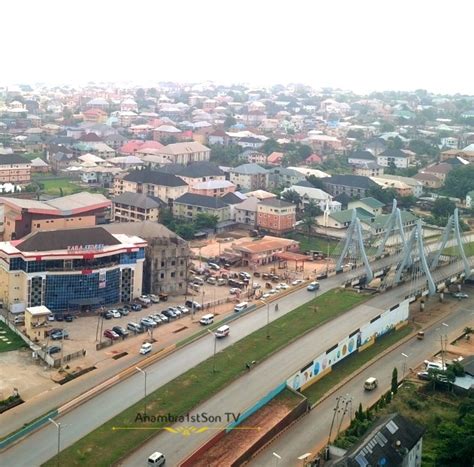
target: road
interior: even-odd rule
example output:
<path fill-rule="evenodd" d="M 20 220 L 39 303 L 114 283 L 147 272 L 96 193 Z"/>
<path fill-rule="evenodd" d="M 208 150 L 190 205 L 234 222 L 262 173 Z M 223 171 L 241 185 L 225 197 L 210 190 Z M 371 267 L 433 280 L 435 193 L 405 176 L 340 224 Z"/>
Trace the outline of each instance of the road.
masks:
<path fill-rule="evenodd" d="M 352 310 L 333 321 L 311 332 L 253 369 L 245 381 L 239 380 L 199 407 L 196 412 L 206 411 L 215 414 L 233 411 L 237 413 L 246 409 L 303 365 L 313 356 L 323 351 L 351 331 L 377 315 L 385 308 L 399 302 L 414 285 L 406 284 L 377 297 L 366 304 Z M 140 400 L 143 394 L 143 375 L 138 374 L 118 384 L 56 420 L 62 423 L 61 448 L 69 446 L 129 406 Z M 214 338 L 209 336 L 179 350 L 148 368 L 147 386 L 150 393 L 212 355 Z M 56 452 L 57 429 L 52 425 L 47 425 L 1 454 L 0 466 L 36 466 L 51 458 Z M 169 457 L 170 464 L 174 465 L 193 451 L 212 434 L 208 432 L 200 436 L 180 438 L 167 432 L 158 436 L 138 452 L 142 456 L 158 447 L 167 453 L 172 453 Z M 232 344 L 254 331 L 265 326 L 267 320 L 265 308 L 234 321 L 230 338 L 219 343 L 219 350 Z M 307 302 L 313 295 L 303 289 L 277 300 L 279 312 L 274 310 L 274 306 L 270 306 L 270 320 L 274 319 Z M 341 274 L 324 280 L 321 284 L 321 292 L 337 287 L 345 277 Z M 244 382 L 246 391 L 241 391 Z M 131 463 L 126 465 L 136 465 L 136 461 Z"/>
<path fill-rule="evenodd" d="M 468 309 L 462 307 L 442 321 L 450 326 L 445 328 L 439 323 L 432 326 L 425 332 L 425 339 L 421 341 L 413 339 L 395 349 L 373 364 L 342 387 L 303 418 L 289 430 L 279 437 L 248 464 L 255 467 L 271 466 L 275 465 L 275 458 L 272 453 L 276 452 L 282 457 L 281 466 L 302 465 L 296 458 L 307 453 L 316 453 L 327 441 L 331 422 L 336 402 L 336 397 L 352 398 L 352 405 L 354 412 L 361 402 L 364 408 L 373 404 L 390 388 L 393 367 L 397 367 L 399 376 L 403 376 L 404 360 L 406 360 L 405 369 L 414 368 L 440 350 L 439 333 L 445 334 L 448 328 L 448 338 L 453 339 L 462 333 L 463 328 L 474 323 L 474 301 L 470 299 L 472 307 Z M 371 376 L 376 376 L 379 381 L 379 387 L 371 392 L 364 391 L 363 386 L 364 381 Z M 337 420 L 335 427 L 339 424 Z M 404 357 L 402 353 L 409 357 Z"/>

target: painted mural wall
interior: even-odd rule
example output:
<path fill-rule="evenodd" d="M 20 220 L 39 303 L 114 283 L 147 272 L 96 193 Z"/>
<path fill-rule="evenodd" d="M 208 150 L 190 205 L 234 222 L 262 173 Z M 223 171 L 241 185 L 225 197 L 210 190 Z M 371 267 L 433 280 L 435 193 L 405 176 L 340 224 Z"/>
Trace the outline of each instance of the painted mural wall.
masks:
<path fill-rule="evenodd" d="M 309 385 L 321 376 L 321 374 L 327 372 L 332 366 L 359 349 L 395 328 L 398 325 L 408 319 L 409 311 L 409 300 L 406 300 L 395 306 L 374 318 L 368 323 L 354 331 L 341 341 L 314 359 L 287 380 L 287 385 L 295 390 L 299 390 Z"/>

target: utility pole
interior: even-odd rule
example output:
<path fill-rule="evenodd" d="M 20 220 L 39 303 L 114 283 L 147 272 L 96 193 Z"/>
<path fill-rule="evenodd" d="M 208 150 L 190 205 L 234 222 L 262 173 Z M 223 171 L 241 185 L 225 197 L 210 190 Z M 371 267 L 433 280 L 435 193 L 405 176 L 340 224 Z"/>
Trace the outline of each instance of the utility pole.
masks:
<path fill-rule="evenodd" d="M 217 337 L 212 331 L 208 329 L 207 331 L 212 335 L 214 339 L 213 356 L 213 373 L 217 372 L 216 371 L 216 351 L 217 341 Z"/>
<path fill-rule="evenodd" d="M 59 460 L 60 453 L 61 433 L 61 423 L 55 421 L 51 418 L 48 418 L 49 421 L 56 426 L 57 430 L 57 454 L 56 463 L 57 467 L 59 467 L 60 463 Z"/>
<path fill-rule="evenodd" d="M 336 416 L 339 411 L 339 405 L 342 400 L 342 398 L 340 397 L 336 397 L 336 405 L 333 410 L 333 415 L 331 423 L 327 442 L 326 449 L 326 455 L 327 461 L 329 458 L 329 446 L 331 439 L 332 432 Z"/>
<path fill-rule="evenodd" d="M 146 402 L 147 392 L 147 371 L 142 369 L 138 367 L 135 367 L 137 371 L 138 371 L 144 375 L 144 417 L 146 420 L 146 412 L 147 406 Z"/>

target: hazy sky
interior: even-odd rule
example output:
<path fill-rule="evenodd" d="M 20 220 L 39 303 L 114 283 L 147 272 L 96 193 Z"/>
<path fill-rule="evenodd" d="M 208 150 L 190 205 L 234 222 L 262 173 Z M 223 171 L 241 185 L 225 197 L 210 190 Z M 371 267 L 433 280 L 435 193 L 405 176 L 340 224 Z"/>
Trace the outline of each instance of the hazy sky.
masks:
<path fill-rule="evenodd" d="M 191 81 L 205 80 L 262 84 L 301 82 L 315 86 L 341 87 L 362 92 L 389 89 L 407 90 L 421 88 L 439 92 L 474 94 L 473 0 L 302 0 L 134 0 L 81 0 L 74 2 L 55 0 L 4 0 L 0 10 L 0 84 L 44 81 L 52 84 L 94 81 L 131 81 L 145 85 L 162 80 Z"/>

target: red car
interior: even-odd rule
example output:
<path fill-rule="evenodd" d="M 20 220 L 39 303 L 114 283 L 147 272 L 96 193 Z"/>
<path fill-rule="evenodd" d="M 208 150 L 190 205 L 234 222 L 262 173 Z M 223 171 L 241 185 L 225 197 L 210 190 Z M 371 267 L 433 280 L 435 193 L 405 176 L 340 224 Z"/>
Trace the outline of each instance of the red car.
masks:
<path fill-rule="evenodd" d="M 110 329 L 106 329 L 103 334 L 105 338 L 106 337 L 109 338 L 113 340 L 115 340 L 119 339 L 120 336 L 114 331 Z"/>

